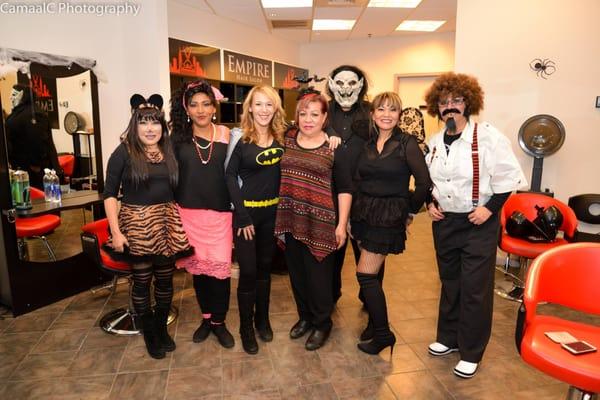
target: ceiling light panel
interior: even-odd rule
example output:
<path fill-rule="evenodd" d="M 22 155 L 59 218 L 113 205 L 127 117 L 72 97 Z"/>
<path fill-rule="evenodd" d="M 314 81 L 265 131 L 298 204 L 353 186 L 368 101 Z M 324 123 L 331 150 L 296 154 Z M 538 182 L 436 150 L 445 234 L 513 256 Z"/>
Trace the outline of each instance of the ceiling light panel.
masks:
<path fill-rule="evenodd" d="M 357 20 L 332 19 L 314 19 L 312 29 L 313 31 L 328 30 L 351 30 Z"/>
<path fill-rule="evenodd" d="M 447 21 L 441 21 L 409 20 L 404 20 L 396 29 L 396 31 L 416 31 L 431 32 L 435 31 Z"/>

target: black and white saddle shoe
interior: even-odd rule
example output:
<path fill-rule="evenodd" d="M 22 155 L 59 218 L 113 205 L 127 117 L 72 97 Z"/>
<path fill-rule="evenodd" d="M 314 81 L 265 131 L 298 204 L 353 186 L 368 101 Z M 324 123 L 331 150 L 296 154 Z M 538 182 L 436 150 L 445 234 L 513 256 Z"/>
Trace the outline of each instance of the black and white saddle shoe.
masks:
<path fill-rule="evenodd" d="M 462 378 L 467 379 L 472 378 L 476 374 L 478 367 L 478 363 L 474 363 L 460 360 L 453 370 L 454 374 Z"/>
<path fill-rule="evenodd" d="M 451 348 L 444 345 L 438 342 L 433 342 L 435 343 L 431 343 L 428 347 L 428 351 L 431 355 L 436 356 L 444 356 L 454 352 L 456 352 L 460 349 L 456 348 Z"/>

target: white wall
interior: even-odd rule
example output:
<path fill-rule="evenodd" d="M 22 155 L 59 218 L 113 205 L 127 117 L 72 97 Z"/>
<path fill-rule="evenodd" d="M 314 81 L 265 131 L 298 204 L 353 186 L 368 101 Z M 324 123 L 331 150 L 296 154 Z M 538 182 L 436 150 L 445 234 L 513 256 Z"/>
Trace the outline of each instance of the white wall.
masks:
<path fill-rule="evenodd" d="M 320 76 L 328 76 L 329 72 L 339 65 L 346 64 L 356 65 L 366 73 L 369 79 L 370 91 L 371 96 L 383 91 L 394 91 L 394 74 L 416 74 L 433 72 L 450 71 L 454 66 L 454 32 L 425 35 L 418 35 L 403 37 L 388 37 L 346 41 L 326 42 L 319 42 L 302 45 L 300 49 L 300 64 L 310 69 L 311 74 L 316 73 Z M 319 88 L 323 87 L 324 83 Z"/>
<path fill-rule="evenodd" d="M 304 67 L 300 62 L 298 43 L 280 38 L 250 26 L 239 23 L 192 7 L 175 1 L 168 1 L 168 36 L 174 38 L 233 51 L 256 57 Z"/>
<path fill-rule="evenodd" d="M 600 168 L 600 110 L 594 107 L 596 96 L 600 95 L 600 75 L 597 70 L 600 63 L 600 25 L 597 20 L 600 13 L 600 1 L 594 0 L 505 0 L 501 2 L 486 0 L 458 0 L 455 71 L 476 75 L 485 91 L 485 109 L 481 117 L 499 128 L 511 139 L 515 151 L 528 177 L 531 177 L 532 159 L 518 147 L 517 133 L 522 123 L 535 114 L 550 114 L 561 120 L 566 129 L 566 140 L 559 152 L 545 159 L 541 189 L 548 187 L 556 192 L 556 197 L 564 201 L 574 194 L 587 193 L 600 193 L 600 180 L 597 175 Z M 557 71 L 546 80 L 540 79 L 528 65 L 535 58 L 548 58 L 556 63 Z"/>
<path fill-rule="evenodd" d="M 166 15 L 167 11 L 166 0 L 140 1 L 141 9 L 137 16 L 103 16 L 68 14 L 36 14 L 2 15 L 0 26 L 1 45 L 5 47 L 69 56 L 75 56 L 96 59 L 100 81 L 98 89 L 102 139 L 102 150 L 104 166 L 119 141 L 119 136 L 126 127 L 130 115 L 129 102 L 130 95 L 138 91 L 146 96 L 153 93 L 160 93 L 169 99 L 168 48 Z"/>

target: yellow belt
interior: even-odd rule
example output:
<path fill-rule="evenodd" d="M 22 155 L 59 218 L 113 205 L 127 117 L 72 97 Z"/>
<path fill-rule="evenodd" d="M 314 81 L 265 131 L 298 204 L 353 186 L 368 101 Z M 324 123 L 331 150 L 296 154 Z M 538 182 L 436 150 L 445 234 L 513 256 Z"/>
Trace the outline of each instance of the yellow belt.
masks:
<path fill-rule="evenodd" d="M 279 198 L 277 197 L 272 199 L 266 200 L 261 200 L 257 201 L 251 200 L 244 200 L 244 206 L 247 207 L 253 208 L 260 207 L 267 207 L 278 204 L 279 200 Z"/>

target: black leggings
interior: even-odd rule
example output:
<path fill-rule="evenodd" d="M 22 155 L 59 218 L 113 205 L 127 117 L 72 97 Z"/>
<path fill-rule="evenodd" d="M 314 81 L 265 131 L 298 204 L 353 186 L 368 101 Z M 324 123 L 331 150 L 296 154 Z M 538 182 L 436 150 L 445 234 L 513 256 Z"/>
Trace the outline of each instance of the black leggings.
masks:
<path fill-rule="evenodd" d="M 198 303 L 203 314 L 211 314 L 211 321 L 218 323 L 224 322 L 229 307 L 230 293 L 230 278 L 220 279 L 206 275 L 193 275 L 193 284 Z"/>
<path fill-rule="evenodd" d="M 252 218 L 255 234 L 253 240 L 246 240 L 243 235 L 237 236 L 237 228 L 234 228 L 234 241 L 236 258 L 240 267 L 240 274 L 238 288 L 238 292 L 251 292 L 256 290 L 256 280 L 269 280 L 276 243 L 276 239 L 274 235 L 275 215 L 276 207 L 268 207 L 266 208 L 249 209 Z"/>
<path fill-rule="evenodd" d="M 132 264 L 133 285 L 132 290 L 132 300 L 135 310 L 138 315 L 146 314 L 152 311 L 151 305 L 150 288 L 153 274 L 155 278 L 154 287 L 154 297 L 157 308 L 170 308 L 173 295 L 173 280 L 174 264 L 156 266 L 149 263 Z"/>

